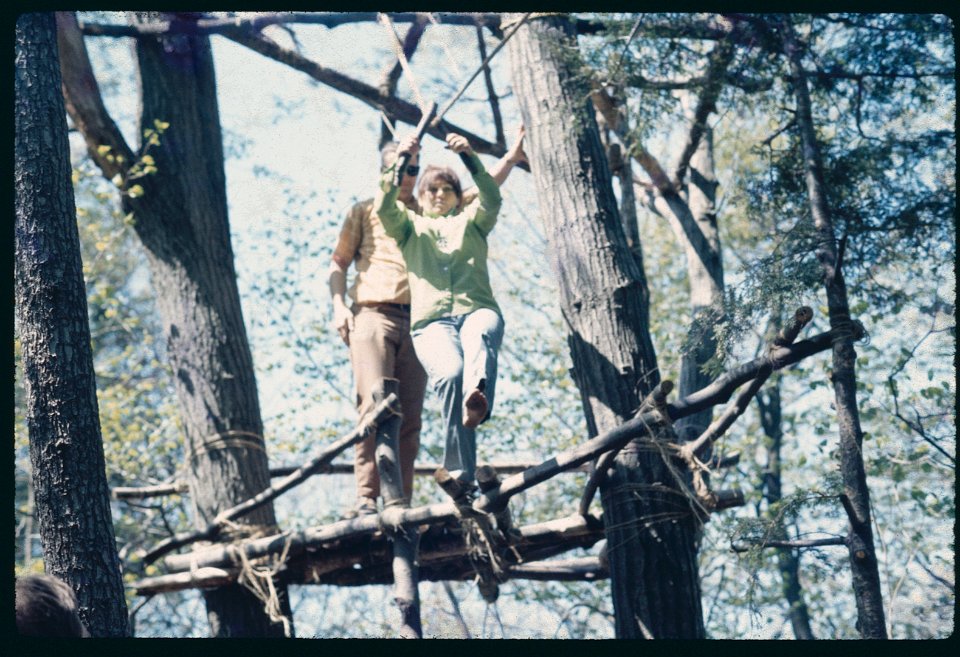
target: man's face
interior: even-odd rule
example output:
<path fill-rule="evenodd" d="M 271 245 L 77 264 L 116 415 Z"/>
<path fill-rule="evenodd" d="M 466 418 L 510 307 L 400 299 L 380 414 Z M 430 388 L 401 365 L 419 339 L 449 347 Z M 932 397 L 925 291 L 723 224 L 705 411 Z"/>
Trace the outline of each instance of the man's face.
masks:
<path fill-rule="evenodd" d="M 400 198 L 412 198 L 414 194 L 414 190 L 419 170 L 419 153 L 412 156 L 408 163 L 400 184 Z M 396 155 L 388 165 L 389 166 L 396 162 Z"/>

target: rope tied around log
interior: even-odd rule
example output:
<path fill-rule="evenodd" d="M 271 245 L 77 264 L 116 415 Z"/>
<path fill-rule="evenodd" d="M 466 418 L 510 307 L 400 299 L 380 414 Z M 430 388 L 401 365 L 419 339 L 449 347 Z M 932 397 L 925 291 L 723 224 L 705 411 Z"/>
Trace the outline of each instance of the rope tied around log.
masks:
<path fill-rule="evenodd" d="M 464 532 L 464 539 L 467 550 L 466 555 L 476 574 L 475 580 L 482 597 L 486 602 L 491 604 L 496 601 L 499 594 L 499 584 L 508 580 L 507 570 L 497 548 L 504 542 L 499 540 L 487 522 L 480 518 L 473 519 L 463 518 L 462 525 Z"/>
<path fill-rule="evenodd" d="M 226 541 L 231 542 L 248 539 L 254 539 L 272 535 L 276 533 L 276 527 L 272 525 L 262 524 L 246 524 L 235 522 L 226 517 L 220 515 L 214 521 L 220 528 L 218 534 L 219 538 Z"/>
<path fill-rule="evenodd" d="M 274 580 L 281 568 L 286 564 L 291 543 L 291 535 L 285 538 L 283 549 L 274 561 L 272 566 L 268 564 L 271 558 L 258 559 L 256 563 L 247 556 L 245 551 L 235 544 L 231 544 L 227 548 L 228 554 L 232 562 L 240 568 L 237 582 L 252 593 L 259 600 L 264 604 L 264 610 L 272 623 L 283 623 L 285 637 L 292 638 L 292 630 L 290 621 L 282 612 L 281 606 Z"/>
<path fill-rule="evenodd" d="M 187 463 L 191 463 L 197 456 L 237 446 L 260 451 L 266 453 L 265 442 L 261 435 L 251 432 L 239 430 L 229 430 L 222 432 L 216 433 L 206 438 L 197 445 L 193 446 L 188 452 L 186 458 Z"/>
<path fill-rule="evenodd" d="M 864 344 L 869 344 L 869 335 L 862 322 L 851 318 L 848 312 L 836 312 L 831 317 L 831 327 L 834 333 L 832 344 L 836 344 L 849 339 L 855 341 L 864 340 Z"/>

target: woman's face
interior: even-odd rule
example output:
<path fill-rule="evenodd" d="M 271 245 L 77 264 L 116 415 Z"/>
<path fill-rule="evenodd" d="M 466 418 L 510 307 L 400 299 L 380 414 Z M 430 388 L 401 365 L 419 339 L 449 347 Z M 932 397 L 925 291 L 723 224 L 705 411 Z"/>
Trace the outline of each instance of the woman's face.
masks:
<path fill-rule="evenodd" d="M 457 204 L 459 200 L 453 187 L 448 182 L 438 179 L 425 188 L 420 200 L 421 208 L 426 212 L 432 215 L 444 215 L 451 211 Z"/>

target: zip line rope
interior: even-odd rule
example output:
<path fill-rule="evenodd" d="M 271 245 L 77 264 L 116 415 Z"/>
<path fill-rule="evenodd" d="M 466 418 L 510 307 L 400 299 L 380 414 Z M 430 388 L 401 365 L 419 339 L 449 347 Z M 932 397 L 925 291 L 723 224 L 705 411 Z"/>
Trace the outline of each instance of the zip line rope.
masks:
<path fill-rule="evenodd" d="M 403 50 L 403 46 L 399 36 L 396 31 L 392 21 L 386 14 L 382 12 L 378 14 L 378 19 L 392 36 L 391 42 L 396 52 L 398 60 L 404 73 L 408 76 L 417 104 L 422 113 L 427 105 L 419 90 L 406 56 Z"/>
<path fill-rule="evenodd" d="M 463 65 L 454 58 L 447 44 L 447 40 L 443 38 L 440 38 L 440 44 L 447 58 L 450 63 L 450 67 L 452 70 L 456 70 L 458 75 L 463 75 Z M 432 24 L 437 28 L 441 25 L 432 12 L 427 12 L 427 15 Z"/>
<path fill-rule="evenodd" d="M 454 96 L 444 106 L 433 120 L 431 125 L 438 125 L 446 113 L 462 95 L 473 81 L 499 52 L 519 29 L 526 22 L 533 12 L 527 12 L 513 27 L 510 33 L 506 35 L 502 41 L 496 46 Z"/>
<path fill-rule="evenodd" d="M 534 12 L 526 12 L 515 24 L 511 23 L 512 29 L 490 53 L 454 95 L 436 115 L 429 124 L 433 126 L 439 126 L 444 115 L 460 98 L 469 86 L 506 44 Z M 401 41 L 390 18 L 384 13 L 379 13 L 378 20 L 392 35 L 392 42 L 402 69 L 408 79 L 421 113 L 425 112 L 427 104 L 421 94 L 416 80 L 403 49 Z"/>

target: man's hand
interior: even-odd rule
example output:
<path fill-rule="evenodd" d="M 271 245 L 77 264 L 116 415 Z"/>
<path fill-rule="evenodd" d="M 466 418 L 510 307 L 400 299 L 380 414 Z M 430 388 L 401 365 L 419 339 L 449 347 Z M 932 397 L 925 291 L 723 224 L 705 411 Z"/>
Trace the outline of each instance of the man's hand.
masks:
<path fill-rule="evenodd" d="M 411 157 L 419 152 L 420 148 L 420 143 L 418 138 L 414 135 L 408 135 L 399 141 L 397 151 L 398 158 L 404 154 L 409 154 Z"/>
<path fill-rule="evenodd" d="M 528 160 L 527 156 L 523 148 L 523 144 L 525 133 L 525 127 L 521 124 L 519 128 L 514 142 L 511 146 L 506 154 L 508 162 L 513 165 L 514 165 L 520 162 L 527 162 Z"/>
<path fill-rule="evenodd" d="M 354 316 L 348 307 L 340 299 L 335 299 L 333 303 L 333 327 L 337 332 L 346 345 L 349 345 L 349 336 L 354 328 Z"/>
<path fill-rule="evenodd" d="M 449 149 L 458 154 L 462 153 L 469 154 L 467 155 L 474 153 L 467 139 L 463 136 L 456 133 L 448 133 L 446 136 L 446 140 Z"/>

